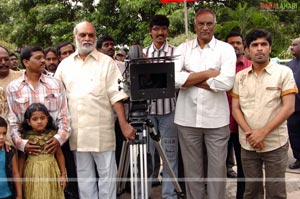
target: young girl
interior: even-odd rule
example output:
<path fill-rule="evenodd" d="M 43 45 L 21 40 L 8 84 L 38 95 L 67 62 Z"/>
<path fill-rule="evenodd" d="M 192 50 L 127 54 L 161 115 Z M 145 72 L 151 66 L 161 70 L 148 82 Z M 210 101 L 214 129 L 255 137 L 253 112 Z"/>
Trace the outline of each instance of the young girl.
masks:
<path fill-rule="evenodd" d="M 22 187 L 19 174 L 17 161 L 16 152 L 15 148 L 11 147 L 10 151 L 6 151 L 6 146 L 5 146 L 7 130 L 7 124 L 4 118 L 0 117 L 0 199 L 22 199 Z"/>
<path fill-rule="evenodd" d="M 64 195 L 63 191 L 66 185 L 66 174 L 64 157 L 60 147 L 56 150 L 55 154 L 47 154 L 44 148 L 46 144 L 47 140 L 51 139 L 56 133 L 56 129 L 53 120 L 45 106 L 40 103 L 32 103 L 27 109 L 24 115 L 24 120 L 21 127 L 21 132 L 22 138 L 37 143 L 40 147 L 41 152 L 38 155 L 34 154 L 27 154 L 27 158 L 23 152 L 19 159 L 19 164 L 20 172 L 24 179 L 23 186 L 24 192 L 24 198 L 29 199 L 64 199 Z"/>

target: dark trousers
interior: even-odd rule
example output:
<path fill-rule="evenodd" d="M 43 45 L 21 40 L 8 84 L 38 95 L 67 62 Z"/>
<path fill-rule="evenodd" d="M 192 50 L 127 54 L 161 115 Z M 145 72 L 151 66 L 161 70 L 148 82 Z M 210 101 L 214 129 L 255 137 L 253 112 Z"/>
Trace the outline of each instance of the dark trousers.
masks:
<path fill-rule="evenodd" d="M 121 157 L 123 142 L 125 141 L 125 137 L 124 137 L 119 124 L 119 120 L 117 119 L 116 118 L 115 124 L 115 128 L 116 144 L 115 154 L 117 166 L 119 166 L 120 159 Z"/>
<path fill-rule="evenodd" d="M 237 189 L 236 198 L 239 199 L 243 199 L 243 196 L 245 188 L 245 183 L 244 174 L 242 166 L 241 155 L 241 146 L 239 142 L 239 136 L 238 132 L 232 132 L 230 135 L 229 141 L 228 144 L 228 149 L 231 150 L 233 146 L 234 150 L 236 159 L 237 169 Z"/>
<path fill-rule="evenodd" d="M 77 176 L 75 163 L 73 153 L 70 149 L 69 142 L 68 140 L 62 147 L 62 150 L 64 155 L 66 166 L 67 174 L 68 178 L 68 182 L 65 191 L 65 198 L 68 199 L 77 199 L 79 198 L 78 191 Z"/>
<path fill-rule="evenodd" d="M 246 184 L 245 188 L 244 199 L 286 199 L 287 197 L 285 179 L 285 174 L 287 165 L 288 157 L 288 143 L 287 143 L 279 148 L 272 151 L 264 152 L 249 151 L 241 148 L 241 154 L 244 172 L 246 180 Z M 264 172 L 263 174 L 263 164 L 264 166 Z"/>
<path fill-rule="evenodd" d="M 13 196 L 11 196 L 4 198 L 0 198 L 1 199 L 13 199 Z"/>
<path fill-rule="evenodd" d="M 227 157 L 226 162 L 227 172 L 232 170 L 232 168 L 235 164 L 234 156 L 233 143 L 229 143 L 228 144 Z M 230 140 L 228 141 L 230 142 Z"/>
<path fill-rule="evenodd" d="M 119 170 L 120 159 L 122 154 L 122 147 L 124 143 L 125 139 L 126 140 L 122 132 L 119 124 L 119 120 L 117 119 L 116 118 L 115 125 L 115 129 L 116 143 L 115 156 L 117 167 Z M 125 190 L 121 190 L 123 191 L 130 192 L 131 190 L 130 185 L 130 181 L 131 180 L 127 181 L 125 186 Z M 127 180 L 128 179 L 130 178 L 130 167 L 127 176 Z M 120 176 L 122 177 L 126 177 L 126 176 Z M 125 152 L 125 151 L 123 152 L 124 154 Z M 123 166 L 125 166 L 124 164 Z"/>
<path fill-rule="evenodd" d="M 288 131 L 290 143 L 294 158 L 298 160 L 300 160 L 300 112 L 294 112 L 289 118 L 287 123 L 288 127 Z"/>

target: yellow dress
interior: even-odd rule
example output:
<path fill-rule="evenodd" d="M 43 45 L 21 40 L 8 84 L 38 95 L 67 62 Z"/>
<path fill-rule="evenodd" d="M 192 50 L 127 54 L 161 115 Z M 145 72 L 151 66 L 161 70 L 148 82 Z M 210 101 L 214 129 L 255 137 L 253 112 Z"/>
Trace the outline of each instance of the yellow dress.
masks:
<path fill-rule="evenodd" d="M 23 136 L 25 140 L 26 139 L 36 142 L 40 145 L 42 151 L 40 155 L 35 156 L 29 154 L 25 162 L 24 169 L 24 174 L 23 176 L 24 180 L 23 184 L 24 194 L 24 199 L 64 199 L 64 193 L 59 180 L 60 176 L 60 171 L 56 160 L 54 154 L 47 154 L 44 150 L 45 145 L 47 140 L 51 139 L 57 132 L 53 130 L 43 134 L 39 134 L 33 131 L 28 132 Z"/>

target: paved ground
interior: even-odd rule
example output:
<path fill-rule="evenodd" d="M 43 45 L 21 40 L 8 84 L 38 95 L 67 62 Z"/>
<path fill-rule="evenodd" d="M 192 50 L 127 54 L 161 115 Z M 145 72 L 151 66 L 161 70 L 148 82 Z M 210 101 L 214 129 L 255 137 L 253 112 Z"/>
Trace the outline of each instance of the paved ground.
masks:
<path fill-rule="evenodd" d="M 299 199 L 300 197 L 300 169 L 292 170 L 291 171 L 288 167 L 286 173 L 286 186 L 288 194 L 288 199 Z M 226 199 L 233 199 L 235 198 L 236 188 L 236 179 L 229 179 L 228 177 L 227 181 L 226 190 Z M 161 199 L 161 186 L 158 186 L 153 188 L 152 193 L 152 199 Z M 121 199 L 128 199 L 131 197 L 129 193 L 124 193 L 118 198 Z M 294 161 L 291 150 L 289 150 L 289 164 L 293 162 Z"/>

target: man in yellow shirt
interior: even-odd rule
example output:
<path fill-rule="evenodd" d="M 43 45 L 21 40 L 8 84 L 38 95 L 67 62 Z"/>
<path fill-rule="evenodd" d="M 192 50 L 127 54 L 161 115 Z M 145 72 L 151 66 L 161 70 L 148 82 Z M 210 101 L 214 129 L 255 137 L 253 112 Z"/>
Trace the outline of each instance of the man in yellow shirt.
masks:
<path fill-rule="evenodd" d="M 252 63 L 251 67 L 245 69 L 237 73 L 232 94 L 232 109 L 233 115 L 239 126 L 239 139 L 241 146 L 241 157 L 246 183 L 244 195 L 244 199 L 264 198 L 263 173 L 263 164 L 265 171 L 265 178 L 266 198 L 286 198 L 285 175 L 288 159 L 288 144 L 287 119 L 294 111 L 294 107 L 295 93 L 297 93 L 297 89 L 292 71 L 287 67 L 270 61 L 270 57 L 272 41 L 269 33 L 263 30 L 257 29 L 253 29 L 246 37 L 246 44 L 249 50 Z"/>

